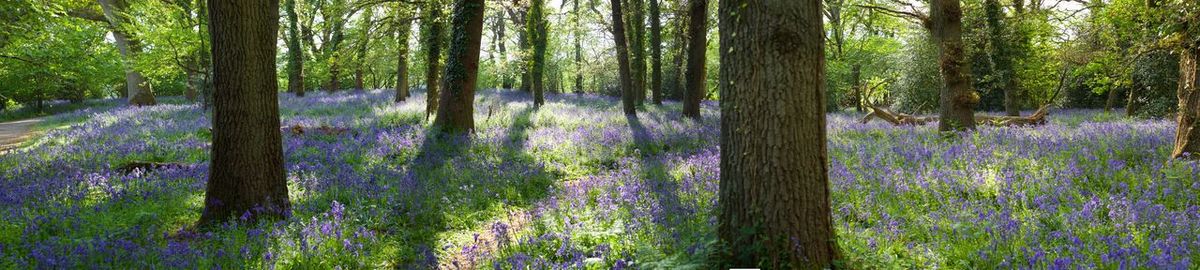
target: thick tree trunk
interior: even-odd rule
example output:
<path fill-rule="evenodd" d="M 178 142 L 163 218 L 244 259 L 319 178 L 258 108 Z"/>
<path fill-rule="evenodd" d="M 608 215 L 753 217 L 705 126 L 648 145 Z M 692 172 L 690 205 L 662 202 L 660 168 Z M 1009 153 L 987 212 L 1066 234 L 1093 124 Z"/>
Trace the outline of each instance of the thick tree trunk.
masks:
<path fill-rule="evenodd" d="M 438 90 L 440 82 L 439 75 L 441 56 L 441 30 L 442 26 L 438 19 L 442 16 L 441 5 L 438 1 L 429 1 L 424 5 L 425 13 L 424 23 L 426 24 L 424 36 L 425 36 L 426 58 L 426 97 L 427 101 L 426 116 L 437 112 L 439 104 L 439 94 Z"/>
<path fill-rule="evenodd" d="M 825 269 L 841 258 L 833 228 L 827 165 L 824 82 L 825 64 L 820 0 L 726 0 L 720 1 L 721 105 L 721 152 L 718 231 L 719 238 L 730 251 L 724 258 L 733 267 L 761 267 L 767 269 Z"/>
<path fill-rule="evenodd" d="M 299 97 L 303 97 L 305 93 L 303 77 L 303 54 L 300 41 L 295 0 L 286 0 L 284 4 L 287 20 L 287 34 L 288 62 L 287 70 L 288 74 L 288 91 Z"/>
<path fill-rule="evenodd" d="M 544 102 L 544 76 L 546 63 L 545 62 L 548 30 L 548 24 L 546 21 L 544 9 L 544 0 L 532 0 L 528 18 L 526 21 L 526 30 L 528 38 L 532 40 L 532 52 L 530 64 L 530 74 L 532 82 L 532 89 L 535 107 L 541 106 Z"/>
<path fill-rule="evenodd" d="M 633 92 L 630 70 L 630 59 L 624 26 L 624 20 L 622 17 L 622 11 L 621 0 L 611 0 L 612 12 L 612 23 L 615 48 L 617 51 L 619 78 L 622 96 L 623 112 L 628 115 L 632 115 L 636 114 L 635 94 Z"/>
<path fill-rule="evenodd" d="M 1180 73 L 1178 91 L 1179 106 L 1178 111 L 1178 126 L 1176 132 L 1174 148 L 1171 157 L 1176 159 L 1183 158 L 1195 160 L 1200 158 L 1200 109 L 1200 77 L 1197 71 L 1198 61 L 1200 61 L 1200 43 L 1192 43 L 1183 50 L 1180 57 Z"/>
<path fill-rule="evenodd" d="M 690 21 L 688 29 L 690 33 L 686 82 L 686 89 L 684 94 L 683 111 L 683 116 L 695 119 L 700 119 L 700 103 L 704 96 L 706 85 L 706 61 L 705 52 L 707 41 L 706 35 L 707 29 L 707 0 L 689 0 L 689 13 Z"/>
<path fill-rule="evenodd" d="M 211 32 L 215 90 L 212 155 L 204 209 L 198 224 L 211 225 L 249 214 L 250 218 L 269 217 L 286 217 L 291 215 L 283 164 L 281 136 L 277 97 L 277 82 L 274 75 L 279 12 L 279 0 L 211 0 L 209 6 L 212 17 L 221 19 L 212 21 Z"/>
<path fill-rule="evenodd" d="M 156 100 L 152 90 L 143 75 L 134 68 L 135 55 L 141 52 L 140 41 L 126 30 L 133 22 L 124 12 L 128 11 L 129 5 L 125 0 L 98 0 L 105 17 L 112 29 L 115 44 L 124 61 L 126 82 L 126 91 L 125 96 L 130 105 L 141 106 L 156 105 Z"/>
<path fill-rule="evenodd" d="M 477 78 L 482 34 L 482 28 L 485 6 L 485 0 L 458 0 L 455 9 L 452 24 L 453 33 L 445 73 L 444 90 L 441 94 L 440 103 L 434 125 L 444 132 L 453 133 L 471 132 L 474 128 L 473 123 L 474 95 Z"/>
<path fill-rule="evenodd" d="M 397 30 L 398 43 L 397 62 L 397 68 L 395 90 L 395 102 L 401 102 L 406 100 L 410 95 L 409 91 L 408 70 L 409 38 L 411 31 L 411 21 L 407 19 L 408 12 L 402 12 L 405 8 L 403 3 L 398 3 L 396 8 L 401 11 L 397 13 L 397 22 L 399 26 Z"/>
<path fill-rule="evenodd" d="M 649 14 L 650 26 L 650 40 L 649 44 L 651 57 L 650 56 L 651 66 L 650 87 L 653 104 L 662 105 L 662 52 L 661 29 L 661 18 L 659 0 L 650 0 Z"/>
<path fill-rule="evenodd" d="M 930 6 L 931 29 L 939 45 L 940 56 L 939 61 L 944 83 L 939 100 L 940 113 L 939 131 L 945 131 L 974 129 L 975 125 L 974 116 L 974 108 L 979 101 L 979 96 L 971 87 L 970 71 L 969 63 L 966 59 L 966 53 L 962 39 L 962 13 L 959 0 L 932 0 Z"/>

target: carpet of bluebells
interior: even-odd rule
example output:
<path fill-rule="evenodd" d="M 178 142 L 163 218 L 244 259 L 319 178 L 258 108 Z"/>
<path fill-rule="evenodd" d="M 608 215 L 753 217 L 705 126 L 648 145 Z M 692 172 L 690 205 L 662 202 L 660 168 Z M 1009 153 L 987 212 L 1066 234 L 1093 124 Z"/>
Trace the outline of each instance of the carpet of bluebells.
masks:
<path fill-rule="evenodd" d="M 482 91 L 476 99 L 476 133 L 467 137 L 430 136 L 421 93 L 400 104 L 392 103 L 390 91 L 281 96 L 285 159 L 294 216 L 286 220 L 254 223 L 232 220 L 213 230 L 191 228 L 201 211 L 211 133 L 208 114 L 196 105 L 168 104 L 149 107 L 104 107 L 53 116 L 47 125 L 59 127 L 0 158 L 0 268 L 374 269 L 379 268 L 587 269 L 704 268 L 709 254 L 720 251 L 715 234 L 719 163 L 719 114 L 715 103 L 705 103 L 701 121 L 681 119 L 678 104 L 649 106 L 635 117 L 622 115 L 616 98 L 586 95 L 549 95 L 546 105 L 534 109 L 527 94 L 507 91 Z M 1130 120 L 1095 111 L 1060 110 L 1051 115 L 1049 126 L 1016 128 L 986 128 L 952 137 L 935 132 L 932 126 L 894 127 L 884 123 L 858 124 L 852 114 L 830 114 L 828 124 L 833 215 L 846 263 L 862 269 L 958 268 L 1111 269 L 1188 269 L 1200 263 L 1200 171 L 1195 164 L 1166 162 L 1175 127 L 1167 120 Z M 185 165 L 124 174 L 117 168 L 134 161 L 172 162 Z M 291 132 L 295 126 L 345 128 L 347 132 Z"/>

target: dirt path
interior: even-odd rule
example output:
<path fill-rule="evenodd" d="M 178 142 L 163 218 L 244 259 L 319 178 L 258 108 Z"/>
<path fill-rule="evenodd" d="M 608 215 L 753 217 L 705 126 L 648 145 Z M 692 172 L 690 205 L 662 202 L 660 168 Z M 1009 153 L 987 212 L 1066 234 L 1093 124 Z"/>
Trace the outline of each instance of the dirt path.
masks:
<path fill-rule="evenodd" d="M 0 153 L 2 153 L 17 146 L 34 135 L 32 131 L 33 126 L 43 121 L 45 118 L 35 118 L 29 119 L 0 123 Z"/>

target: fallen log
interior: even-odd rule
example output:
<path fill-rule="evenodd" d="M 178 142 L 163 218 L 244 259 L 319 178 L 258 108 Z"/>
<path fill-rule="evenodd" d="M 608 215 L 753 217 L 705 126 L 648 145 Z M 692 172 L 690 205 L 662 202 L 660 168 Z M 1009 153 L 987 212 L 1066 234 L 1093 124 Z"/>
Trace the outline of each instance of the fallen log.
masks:
<path fill-rule="evenodd" d="M 159 162 L 137 161 L 133 161 L 123 165 L 116 170 L 122 174 L 128 174 L 132 173 L 137 170 L 141 170 L 143 172 L 147 172 L 160 169 L 167 168 L 177 168 L 187 166 L 187 164 L 181 163 L 167 163 Z"/>
<path fill-rule="evenodd" d="M 1034 114 L 1027 116 L 1001 116 L 975 115 L 975 120 L 978 125 L 985 125 L 1006 127 L 1011 126 L 1031 126 L 1042 125 L 1046 123 L 1046 117 L 1049 113 L 1049 105 L 1040 107 Z M 938 117 L 920 117 L 902 113 L 898 113 L 876 106 L 870 106 L 869 113 L 859 120 L 860 123 L 868 123 L 875 118 L 880 119 L 897 126 L 906 125 L 923 125 L 931 122 L 938 121 Z"/>
<path fill-rule="evenodd" d="M 341 127 L 334 127 L 326 125 L 322 125 L 317 127 L 310 127 L 302 126 L 297 124 L 289 127 L 285 127 L 287 131 L 294 135 L 314 134 L 327 135 L 334 135 L 332 136 L 342 135 L 350 132 L 351 130 L 349 128 Z"/>

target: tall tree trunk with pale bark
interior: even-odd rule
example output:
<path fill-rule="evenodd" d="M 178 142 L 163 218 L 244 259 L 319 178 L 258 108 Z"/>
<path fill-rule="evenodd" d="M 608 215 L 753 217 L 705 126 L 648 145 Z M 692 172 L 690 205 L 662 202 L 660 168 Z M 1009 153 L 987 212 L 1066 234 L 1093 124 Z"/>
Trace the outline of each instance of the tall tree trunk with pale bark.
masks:
<path fill-rule="evenodd" d="M 211 164 L 204 207 L 198 224 L 213 225 L 238 217 L 257 219 L 261 217 L 286 217 L 291 214 L 284 169 L 275 66 L 277 33 L 279 24 L 279 0 L 211 0 L 209 6 L 210 14 L 219 20 L 212 20 L 211 34 L 215 89 L 214 98 Z"/>
<path fill-rule="evenodd" d="M 105 18 L 108 22 L 113 33 L 114 41 L 125 63 L 126 91 L 125 96 L 130 105 L 141 106 L 156 105 L 156 99 L 152 89 L 145 77 L 133 67 L 137 53 L 141 53 L 142 48 L 140 40 L 126 29 L 132 26 L 133 21 L 127 13 L 130 7 L 126 0 L 98 0 L 102 9 Z"/>
<path fill-rule="evenodd" d="M 1180 73 L 1178 91 L 1179 106 L 1178 111 L 1178 126 L 1176 132 L 1174 147 L 1171 158 L 1186 158 L 1194 160 L 1200 159 L 1200 120 L 1200 83 L 1200 77 L 1197 71 L 1198 61 L 1200 61 L 1200 42 L 1195 42 L 1191 44 L 1186 44 L 1180 55 Z"/>
<path fill-rule="evenodd" d="M 439 100 L 440 104 L 437 110 L 434 126 L 444 132 L 453 133 L 461 133 L 473 131 L 474 97 L 477 79 L 485 4 L 485 0 L 458 0 L 455 6 L 452 24 L 453 33 L 448 53 L 443 91 Z"/>

